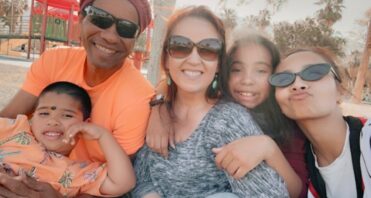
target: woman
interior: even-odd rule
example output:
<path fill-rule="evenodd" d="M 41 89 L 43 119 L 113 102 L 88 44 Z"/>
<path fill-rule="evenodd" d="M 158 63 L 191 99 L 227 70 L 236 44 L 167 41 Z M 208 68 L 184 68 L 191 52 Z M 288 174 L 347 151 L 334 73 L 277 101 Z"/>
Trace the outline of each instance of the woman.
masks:
<path fill-rule="evenodd" d="M 281 175 L 287 184 L 288 190 L 291 197 L 306 197 L 306 183 L 308 174 L 306 168 L 304 156 L 304 140 L 303 136 L 282 114 L 275 100 L 273 90 L 268 81 L 269 77 L 280 61 L 279 51 L 273 43 L 266 38 L 259 35 L 254 35 L 243 35 L 236 38 L 229 51 L 226 65 L 227 71 L 223 77 L 227 83 L 222 85 L 225 97 L 229 97 L 247 108 L 263 130 L 266 135 L 241 138 L 226 145 L 221 148 L 215 148 L 216 157 L 215 160 L 218 166 L 226 171 L 232 176 L 238 179 L 245 175 L 258 164 L 264 161 Z M 159 144 L 153 143 L 157 141 L 155 136 L 161 136 L 160 129 L 161 126 L 152 126 L 156 123 L 151 121 L 146 132 L 150 134 L 147 138 L 150 147 L 159 150 L 165 150 L 157 148 Z M 155 119 L 153 114 L 157 111 L 152 111 L 151 118 Z M 300 174 L 301 182 L 296 173 Z M 153 129 L 153 136 L 150 129 Z M 283 151 L 283 155 L 280 149 L 280 147 Z"/>
<path fill-rule="evenodd" d="M 291 197 L 306 197 L 306 183 L 308 175 L 305 162 L 304 153 L 304 147 L 305 139 L 301 133 L 281 112 L 275 100 L 273 90 L 268 81 L 269 77 L 277 66 L 280 60 L 280 55 L 276 46 L 269 40 L 263 36 L 250 34 L 251 35 L 237 35 L 228 53 L 228 57 L 227 61 L 228 71 L 227 79 L 228 85 L 225 89 L 229 96 L 248 109 L 250 109 L 253 117 L 262 129 L 266 136 L 249 137 L 242 138 L 222 147 L 218 152 L 216 156 L 216 163 L 231 174 L 238 178 L 243 176 L 257 164 L 264 160 L 282 176 L 287 184 Z M 231 167 L 238 167 L 240 171 L 237 175 Z M 226 160 L 232 161 L 232 163 L 226 163 Z M 223 166 L 223 163 L 229 165 Z"/>
<path fill-rule="evenodd" d="M 308 197 L 363 197 L 362 177 L 360 165 L 360 159 L 359 136 L 362 126 L 360 119 L 348 116 L 344 118 L 339 106 L 343 90 L 339 70 L 333 56 L 330 52 L 320 48 L 314 48 L 312 49 L 299 49 L 292 52 L 287 55 L 276 69 L 275 73 L 270 78 L 270 84 L 276 87 L 275 96 L 284 114 L 295 121 L 309 141 L 307 149 L 307 155 L 310 180 Z"/>
<path fill-rule="evenodd" d="M 275 197 L 283 197 L 288 196 L 286 188 L 281 177 L 263 162 L 243 178 L 239 180 L 234 179 L 218 169 L 214 162 L 214 156 L 211 149 L 245 136 L 262 134 L 245 109 L 235 103 L 219 100 L 219 93 L 218 78 L 223 75 L 226 71 L 222 65 L 225 54 L 225 34 L 221 20 L 204 7 L 190 7 L 177 12 L 170 18 L 162 55 L 162 66 L 168 77 L 168 89 L 166 101 L 162 109 L 170 116 L 177 141 L 176 148 L 169 150 L 168 160 L 153 152 L 146 146 L 139 152 L 135 164 L 138 181 L 134 193 L 134 197 L 178 197 L 182 196 L 195 197 L 206 197 L 221 192 L 231 192 L 240 197 L 252 197 L 256 196 Z"/>

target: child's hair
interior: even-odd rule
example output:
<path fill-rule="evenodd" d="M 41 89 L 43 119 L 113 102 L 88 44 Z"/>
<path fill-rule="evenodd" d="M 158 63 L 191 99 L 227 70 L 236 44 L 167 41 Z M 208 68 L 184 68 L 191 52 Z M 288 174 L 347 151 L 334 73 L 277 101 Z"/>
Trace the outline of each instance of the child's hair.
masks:
<path fill-rule="evenodd" d="M 60 82 L 55 82 L 49 85 L 43 89 L 39 96 L 39 98 L 46 94 L 47 93 L 53 92 L 59 94 L 65 94 L 71 97 L 79 102 L 81 107 L 81 110 L 83 114 L 83 119 L 85 120 L 90 117 L 92 106 L 90 98 L 86 90 L 79 86 L 69 82 L 63 81 L 58 81 Z M 38 101 L 36 105 L 37 107 L 38 103 Z"/>

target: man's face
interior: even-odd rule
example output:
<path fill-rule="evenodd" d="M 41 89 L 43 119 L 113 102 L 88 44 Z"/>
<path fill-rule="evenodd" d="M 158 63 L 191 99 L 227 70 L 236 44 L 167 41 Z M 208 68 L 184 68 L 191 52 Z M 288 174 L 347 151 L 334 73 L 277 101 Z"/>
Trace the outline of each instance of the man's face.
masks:
<path fill-rule="evenodd" d="M 113 25 L 105 29 L 100 28 L 90 22 L 89 16 L 81 17 L 80 19 L 81 31 L 81 37 L 82 43 L 87 53 L 87 60 L 89 65 L 98 68 L 109 69 L 121 67 L 125 59 L 131 52 L 134 46 L 135 38 L 123 38 L 117 33 L 116 24 Z M 138 25 L 138 15 L 134 6 L 128 0 L 112 0 L 108 3 L 102 0 L 94 0 L 93 6 L 113 16 L 118 19 L 125 19 Z"/>

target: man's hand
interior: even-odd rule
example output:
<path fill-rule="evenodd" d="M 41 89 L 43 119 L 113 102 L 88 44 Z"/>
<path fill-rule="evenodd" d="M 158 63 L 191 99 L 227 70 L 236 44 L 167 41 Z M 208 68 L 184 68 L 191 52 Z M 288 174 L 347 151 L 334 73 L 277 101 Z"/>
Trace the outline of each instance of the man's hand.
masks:
<path fill-rule="evenodd" d="M 174 132 L 171 127 L 171 119 L 168 112 L 167 111 L 165 106 L 161 106 L 161 107 L 159 105 L 152 107 L 152 108 L 149 120 L 146 131 L 146 141 L 147 145 L 149 148 L 165 157 L 168 157 L 168 149 L 169 143 L 171 147 L 175 148 L 175 137 Z"/>
<path fill-rule="evenodd" d="M 36 180 L 25 175 L 24 173 L 16 177 L 12 177 L 5 174 L 0 173 L 0 196 L 10 198 L 63 198 L 63 196 L 58 192 L 48 183 L 36 181 Z"/>

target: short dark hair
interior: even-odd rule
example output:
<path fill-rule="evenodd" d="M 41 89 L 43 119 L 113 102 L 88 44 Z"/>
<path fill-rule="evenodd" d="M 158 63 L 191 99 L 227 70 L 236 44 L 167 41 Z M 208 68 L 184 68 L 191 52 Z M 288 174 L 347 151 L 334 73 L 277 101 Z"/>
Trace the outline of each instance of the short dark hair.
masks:
<path fill-rule="evenodd" d="M 83 114 L 83 119 L 85 120 L 90 117 L 92 106 L 90 97 L 85 89 L 77 85 L 70 82 L 64 81 L 60 81 L 52 83 L 43 89 L 39 96 L 39 98 L 46 94 L 51 92 L 59 94 L 65 94 L 71 97 L 79 102 L 81 106 L 81 110 Z M 35 105 L 38 105 L 38 101 L 37 104 Z"/>

